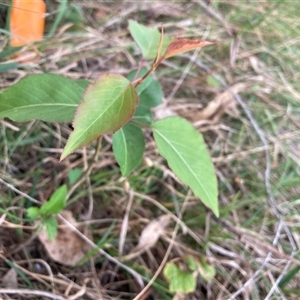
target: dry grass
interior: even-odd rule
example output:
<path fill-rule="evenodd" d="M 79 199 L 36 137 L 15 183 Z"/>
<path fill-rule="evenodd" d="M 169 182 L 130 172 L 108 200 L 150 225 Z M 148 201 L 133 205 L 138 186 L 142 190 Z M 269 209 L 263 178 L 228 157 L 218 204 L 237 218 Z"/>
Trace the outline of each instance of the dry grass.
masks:
<path fill-rule="evenodd" d="M 188 2 L 131 2 L 71 1 L 75 11 L 68 10 L 53 39 L 45 42 L 36 58 L 0 75 L 0 85 L 3 90 L 27 75 L 46 72 L 60 74 L 73 79 L 94 79 L 104 72 L 116 72 L 125 75 L 138 66 L 139 52 L 128 33 L 127 20 L 133 19 L 146 25 L 164 24 L 166 33 L 180 37 L 205 38 L 218 41 L 218 45 L 202 50 L 198 56 L 189 53 L 167 61 L 155 74 L 164 87 L 165 109 L 190 119 L 202 133 L 209 146 L 219 180 L 221 218 L 217 220 L 200 203 L 173 175 L 159 156 L 150 137 L 147 144 L 144 164 L 128 178 L 129 190 L 122 180 L 111 149 L 111 137 L 104 137 L 99 155 L 90 174 L 71 193 L 68 207 L 79 222 L 91 231 L 93 243 L 100 244 L 101 250 L 81 265 L 73 268 L 54 262 L 36 238 L 36 227 L 25 219 L 26 208 L 31 204 L 26 195 L 43 202 L 63 183 L 68 183 L 67 177 L 70 170 L 77 168 L 86 170 L 93 160 L 94 146 L 59 163 L 59 156 L 70 132 L 70 126 L 36 121 L 24 124 L 1 120 L 0 151 L 0 178 L 11 185 L 0 184 L 0 294 L 3 299 L 258 299 L 298 299 L 300 275 L 289 272 L 299 266 L 298 249 L 300 242 L 298 231 L 299 212 L 300 134 L 299 45 L 299 22 L 295 13 L 298 3 L 248 2 L 240 1 L 214 2 L 209 6 L 200 0 Z M 188 254 L 206 259 L 218 272 L 211 282 L 198 279 L 196 292 L 186 296 L 169 294 L 165 278 L 160 271 L 166 261 L 180 261 Z M 148 223 L 165 213 L 171 220 L 156 246 L 126 260 L 126 256 L 135 248 L 142 231 Z M 47 25 L 49 31 L 60 8 L 56 2 L 49 1 Z M 202 108 L 213 101 L 216 105 L 215 113 L 203 115 Z M 10 270 L 16 270 L 10 286 L 4 279 Z M 144 290 L 139 284 L 141 278 L 145 285 L 150 281 L 152 287 Z M 4 50 L 8 37 L 2 35 L 0 42 Z M 17 58 L 5 56 L 2 60 L 13 63 Z M 290 281 L 285 285 L 281 279 L 290 274 Z M 120 247 L 125 257 L 119 255 Z"/>

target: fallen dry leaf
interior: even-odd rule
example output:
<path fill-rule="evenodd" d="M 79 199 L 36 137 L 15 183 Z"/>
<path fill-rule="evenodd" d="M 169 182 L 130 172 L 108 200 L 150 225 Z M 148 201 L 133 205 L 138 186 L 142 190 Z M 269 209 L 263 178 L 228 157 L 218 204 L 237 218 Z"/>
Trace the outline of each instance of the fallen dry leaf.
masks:
<path fill-rule="evenodd" d="M 244 83 L 237 83 L 220 94 L 218 95 L 211 101 L 208 104 L 205 108 L 198 112 L 181 112 L 180 115 L 184 117 L 198 126 L 206 124 L 212 125 L 217 124 L 220 120 L 224 113 L 226 113 L 234 117 L 239 117 L 239 112 L 237 108 L 237 104 L 233 97 L 233 94 L 238 93 L 244 90 L 248 85 Z"/>
<path fill-rule="evenodd" d="M 84 257 L 91 248 L 88 244 L 77 235 L 73 230 L 64 225 L 62 227 L 60 223 L 57 234 L 53 242 L 48 239 L 47 233 L 44 227 L 39 234 L 38 237 L 41 242 L 44 246 L 48 253 L 51 258 L 55 261 L 65 265 L 73 266 L 80 260 Z M 71 211 L 65 210 L 60 213 L 66 220 L 79 229 L 76 221 L 73 217 Z M 90 238 L 92 234 L 88 231 L 83 233 Z"/>
<path fill-rule="evenodd" d="M 136 246 L 135 251 L 139 251 L 145 249 L 145 250 L 155 245 L 161 235 L 164 231 L 165 227 L 169 224 L 170 219 L 170 215 L 163 215 L 151 221 L 143 230 L 139 239 L 138 245 Z"/>
<path fill-rule="evenodd" d="M 15 270 L 16 269 L 11 268 L 3 277 L 2 280 L 2 284 L 3 284 L 5 288 L 16 288 L 18 287 L 17 274 Z"/>

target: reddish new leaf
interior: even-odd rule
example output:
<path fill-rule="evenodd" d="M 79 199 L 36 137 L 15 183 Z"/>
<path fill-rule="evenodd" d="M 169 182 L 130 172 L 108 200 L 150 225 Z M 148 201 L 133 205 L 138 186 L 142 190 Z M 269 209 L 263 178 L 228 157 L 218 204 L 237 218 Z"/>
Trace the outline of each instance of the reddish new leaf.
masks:
<path fill-rule="evenodd" d="M 175 56 L 179 54 L 193 50 L 197 48 L 214 44 L 217 42 L 211 42 L 203 40 L 182 39 L 178 39 L 170 44 L 167 49 L 163 57 L 165 59 L 169 58 L 170 57 Z"/>

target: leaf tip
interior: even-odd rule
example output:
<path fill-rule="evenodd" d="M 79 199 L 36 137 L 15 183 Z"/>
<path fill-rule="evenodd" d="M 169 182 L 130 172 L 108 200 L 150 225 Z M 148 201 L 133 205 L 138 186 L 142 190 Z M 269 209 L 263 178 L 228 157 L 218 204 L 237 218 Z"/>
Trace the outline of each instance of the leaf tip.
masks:
<path fill-rule="evenodd" d="M 66 156 L 62 154 L 60 157 L 59 162 L 62 162 L 66 157 Z"/>
<path fill-rule="evenodd" d="M 65 148 L 62 153 L 60 157 L 59 162 L 61 162 L 68 156 L 72 153 L 74 152 L 72 151 L 67 150 L 66 152 L 66 148 Z"/>
<path fill-rule="evenodd" d="M 215 215 L 218 219 L 220 215 L 219 212 L 218 208 L 217 208 L 213 210 L 214 215 Z"/>

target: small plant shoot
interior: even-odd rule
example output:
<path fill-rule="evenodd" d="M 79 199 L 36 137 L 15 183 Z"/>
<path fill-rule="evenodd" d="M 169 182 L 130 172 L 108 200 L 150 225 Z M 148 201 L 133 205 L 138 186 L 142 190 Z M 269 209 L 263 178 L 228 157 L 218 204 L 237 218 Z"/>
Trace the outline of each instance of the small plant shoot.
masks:
<path fill-rule="evenodd" d="M 195 195 L 219 217 L 217 180 L 212 162 L 202 136 L 187 120 L 179 117 L 172 117 L 159 120 L 154 122 L 151 109 L 162 102 L 163 95 L 160 83 L 151 75 L 165 59 L 201 47 L 210 45 L 215 43 L 202 40 L 174 39 L 164 36 L 162 27 L 161 33 L 157 28 L 148 28 L 133 21 L 129 21 L 129 30 L 136 43 L 139 47 L 144 58 L 153 60 L 151 69 L 142 68 L 128 74 L 128 78 L 114 73 L 106 73 L 102 75 L 93 82 L 71 80 L 62 76 L 50 74 L 31 75 L 23 79 L 0 94 L 0 118 L 9 118 L 15 121 L 28 121 L 34 119 L 53 122 L 68 122 L 73 121 L 73 131 L 70 135 L 61 155 L 61 160 L 65 159 L 76 150 L 89 145 L 103 135 L 113 133 L 112 142 L 113 151 L 123 176 L 128 176 L 140 165 L 145 149 L 144 131 L 152 131 L 155 142 L 160 153 L 166 160 L 170 168 L 179 179 L 192 190 Z M 56 202 L 51 198 L 49 202 L 43 205 L 39 210 L 35 208 L 29 209 L 28 215 L 31 219 L 35 219 L 40 215 L 57 214 L 64 207 L 64 203 Z M 48 232 L 53 236 L 52 221 L 46 221 L 50 228 Z M 60 193 L 66 192 L 59 189 Z"/>
<path fill-rule="evenodd" d="M 190 271 L 186 271 L 182 270 L 175 264 L 171 262 L 167 263 L 164 269 L 163 273 L 169 282 L 169 288 L 170 292 L 175 293 L 182 293 L 187 294 L 195 291 L 196 287 L 196 279 L 192 272 Z"/>
<path fill-rule="evenodd" d="M 63 185 L 57 189 L 52 195 L 48 201 L 44 203 L 41 207 L 31 207 L 27 209 L 27 215 L 29 219 L 34 220 L 41 219 L 41 222 L 46 228 L 49 240 L 53 241 L 56 235 L 57 231 L 58 223 L 56 219 L 55 220 L 55 215 L 59 214 L 63 210 L 66 205 L 67 189 L 67 185 Z"/>
<path fill-rule="evenodd" d="M 213 279 L 216 273 L 216 271 L 213 266 L 210 266 L 202 257 L 199 261 L 196 257 L 188 256 L 180 264 L 176 264 L 172 262 L 167 263 L 164 268 L 163 273 L 166 278 L 169 282 L 169 288 L 170 292 L 187 294 L 195 291 L 196 287 L 197 277 L 201 277 L 204 281 L 209 281 Z"/>

